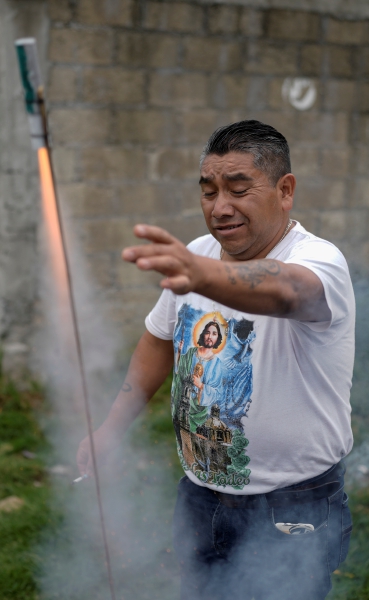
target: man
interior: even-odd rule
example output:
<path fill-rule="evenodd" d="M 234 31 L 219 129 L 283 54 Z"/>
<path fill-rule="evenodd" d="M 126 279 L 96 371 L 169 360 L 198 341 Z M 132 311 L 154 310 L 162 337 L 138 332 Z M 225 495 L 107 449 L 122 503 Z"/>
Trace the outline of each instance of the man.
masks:
<path fill-rule="evenodd" d="M 354 353 L 354 298 L 347 265 L 340 251 L 331 244 L 314 236 L 289 218 L 296 182 L 291 172 L 288 143 L 276 129 L 256 121 L 244 121 L 218 129 L 210 138 L 201 156 L 201 205 L 210 234 L 194 241 L 187 247 L 161 228 L 137 224 L 134 234 L 152 243 L 124 249 L 123 258 L 143 270 L 156 270 L 164 275 L 162 296 L 146 320 L 147 332 L 143 335 L 132 358 L 126 381 L 104 424 L 94 433 L 98 457 L 106 456 L 144 404 L 151 398 L 173 366 L 173 340 L 180 328 L 190 341 L 199 320 L 215 314 L 228 333 L 222 355 L 225 371 L 220 390 L 221 401 L 199 433 L 189 432 L 186 443 L 187 460 L 179 445 L 179 453 L 186 475 L 180 482 L 174 520 L 174 542 L 183 573 L 181 599 L 221 599 L 228 593 L 238 600 L 319 600 L 325 598 L 331 586 L 330 576 L 347 554 L 352 523 L 343 487 L 343 458 L 352 448 L 349 399 Z M 81 473 L 92 472 L 87 440 L 82 441 L 77 459 Z M 179 417 L 185 424 L 189 408 L 183 401 Z"/>

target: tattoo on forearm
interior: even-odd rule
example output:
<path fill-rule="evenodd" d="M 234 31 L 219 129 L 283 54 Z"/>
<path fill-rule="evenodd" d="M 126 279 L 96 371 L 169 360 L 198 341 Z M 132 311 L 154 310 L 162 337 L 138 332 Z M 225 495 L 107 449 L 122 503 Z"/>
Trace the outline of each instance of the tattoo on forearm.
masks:
<path fill-rule="evenodd" d="M 253 289 L 263 282 L 267 276 L 277 276 L 281 271 L 279 263 L 274 260 L 261 260 L 249 265 L 245 264 L 237 266 L 236 265 L 232 266 L 225 265 L 226 270 L 229 282 L 233 285 L 237 284 L 237 279 L 249 285 L 250 289 Z"/>
<path fill-rule="evenodd" d="M 225 269 L 228 275 L 228 279 L 232 285 L 235 285 L 237 283 L 235 278 L 232 274 L 232 269 L 227 265 L 225 265 Z"/>
<path fill-rule="evenodd" d="M 125 382 L 121 389 L 121 391 L 125 392 L 129 392 L 133 390 L 132 389 L 131 385 L 127 382 Z"/>

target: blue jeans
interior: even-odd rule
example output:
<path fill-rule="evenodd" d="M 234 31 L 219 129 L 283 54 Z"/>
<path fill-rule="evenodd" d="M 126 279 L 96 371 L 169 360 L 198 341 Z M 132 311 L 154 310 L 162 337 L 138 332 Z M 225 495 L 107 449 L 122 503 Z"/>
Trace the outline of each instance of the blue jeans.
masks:
<path fill-rule="evenodd" d="M 211 490 L 192 483 L 187 476 L 180 479 L 174 517 L 174 545 L 181 569 L 181 600 L 224 600 L 227 596 L 234 600 L 323 600 L 331 589 L 331 574 L 347 556 L 352 525 L 347 496 L 343 490 L 343 472 L 339 479 L 339 489 L 331 496 L 304 503 L 297 503 L 279 508 L 271 508 L 268 502 L 268 494 L 254 496 L 253 508 L 230 508 L 224 505 Z M 315 526 L 313 532 L 297 535 L 290 535 L 282 532 L 274 524 L 279 523 L 309 523 Z M 312 483 L 329 472 L 303 483 Z M 292 486 L 284 490 L 294 489 L 298 486 Z"/>

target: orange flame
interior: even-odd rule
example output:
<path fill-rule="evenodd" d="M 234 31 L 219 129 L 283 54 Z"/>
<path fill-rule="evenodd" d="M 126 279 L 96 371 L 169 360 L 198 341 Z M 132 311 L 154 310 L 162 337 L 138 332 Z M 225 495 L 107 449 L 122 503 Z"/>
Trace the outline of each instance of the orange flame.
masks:
<path fill-rule="evenodd" d="M 51 168 L 49 152 L 47 148 L 40 148 L 38 151 L 38 159 L 41 187 L 42 203 L 42 207 L 46 231 L 46 235 L 48 250 L 48 255 L 50 259 L 53 279 L 56 287 L 58 307 L 58 313 L 61 318 L 64 336 L 69 339 L 68 345 L 70 345 L 73 334 L 71 330 L 72 326 L 70 306 L 69 288 L 65 257 L 55 191 Z"/>

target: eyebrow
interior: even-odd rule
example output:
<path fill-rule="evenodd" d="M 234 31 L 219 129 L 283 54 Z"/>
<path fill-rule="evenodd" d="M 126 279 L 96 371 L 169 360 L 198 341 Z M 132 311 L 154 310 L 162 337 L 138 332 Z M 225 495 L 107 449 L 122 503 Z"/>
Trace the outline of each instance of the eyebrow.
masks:
<path fill-rule="evenodd" d="M 222 176 L 222 178 L 228 181 L 253 181 L 253 178 L 241 172 L 240 173 L 232 174 L 226 174 Z"/>
<path fill-rule="evenodd" d="M 241 172 L 233 174 L 224 174 L 221 178 L 227 181 L 253 181 L 253 178 Z M 201 176 L 199 182 L 200 185 L 209 183 L 213 182 L 215 178 L 214 176 L 206 177 Z"/>
<path fill-rule="evenodd" d="M 203 184 L 211 183 L 214 179 L 214 176 L 209 177 L 205 177 L 201 176 L 199 182 L 200 185 Z"/>

